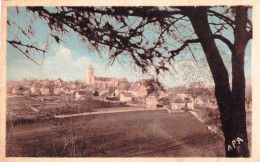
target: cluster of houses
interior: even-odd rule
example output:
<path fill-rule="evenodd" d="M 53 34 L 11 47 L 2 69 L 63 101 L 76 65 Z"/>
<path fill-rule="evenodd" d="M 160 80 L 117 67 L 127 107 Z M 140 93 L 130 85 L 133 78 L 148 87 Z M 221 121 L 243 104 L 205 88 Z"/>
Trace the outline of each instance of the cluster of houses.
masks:
<path fill-rule="evenodd" d="M 192 98 L 190 94 L 184 93 L 177 93 L 171 90 L 165 91 L 159 86 L 156 83 L 153 79 L 144 79 L 137 82 L 132 83 L 128 82 L 126 78 L 116 79 L 118 78 L 104 77 L 96 77 L 94 74 L 94 70 L 93 66 L 90 66 L 87 73 L 87 82 L 65 82 L 61 79 L 53 80 L 32 80 L 23 82 L 22 85 L 14 82 L 8 82 L 7 87 L 10 95 L 25 95 L 29 96 L 46 95 L 55 95 L 68 96 L 75 100 L 80 100 L 87 99 L 95 97 L 104 100 L 116 101 L 121 102 L 125 102 L 131 104 L 142 103 L 147 109 L 168 108 L 176 110 L 181 109 L 194 109 L 195 104 L 195 99 Z M 204 104 L 206 103 L 213 104 L 214 100 L 213 100 L 208 97 L 199 96 L 196 100 L 196 104 Z"/>
<path fill-rule="evenodd" d="M 177 93 L 171 90 L 167 90 L 169 91 L 155 91 L 150 94 L 146 99 L 146 108 L 154 109 L 159 108 L 168 108 L 174 110 L 180 110 L 187 109 L 191 110 L 195 109 L 195 105 L 199 106 L 200 107 L 204 107 L 217 108 L 217 104 L 216 99 L 212 96 L 208 96 L 202 95 L 195 98 L 193 98 L 191 94 L 187 93 Z"/>
<path fill-rule="evenodd" d="M 10 95 L 24 95 L 29 96 L 48 95 L 61 95 L 72 94 L 76 92 L 77 88 L 79 88 L 79 86 L 75 83 L 71 82 L 67 83 L 62 80 L 60 78 L 56 80 L 47 80 L 49 79 L 43 80 L 31 80 L 23 81 L 22 83 L 18 82 L 11 82 L 7 83 L 7 93 Z"/>

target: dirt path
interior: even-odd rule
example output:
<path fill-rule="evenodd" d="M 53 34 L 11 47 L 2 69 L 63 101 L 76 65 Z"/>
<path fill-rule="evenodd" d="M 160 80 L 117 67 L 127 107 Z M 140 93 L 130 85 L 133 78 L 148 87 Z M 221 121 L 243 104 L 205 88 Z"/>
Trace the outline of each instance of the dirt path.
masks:
<path fill-rule="evenodd" d="M 76 114 L 60 115 L 54 115 L 54 118 L 65 118 L 69 117 L 84 116 L 90 115 L 105 114 L 117 113 L 128 112 L 143 111 L 163 111 L 161 110 L 165 111 L 166 110 L 167 112 L 167 109 L 161 108 L 163 109 L 153 109 L 137 108 L 121 108 L 123 109 L 117 108 L 120 110 L 114 110 L 116 109 L 101 111 L 91 112 L 87 112 Z"/>
<path fill-rule="evenodd" d="M 172 113 L 174 111 L 170 111 L 169 109 L 166 108 L 156 109 L 137 108 L 135 107 L 123 107 L 121 108 L 109 108 L 98 110 L 94 112 L 87 112 L 74 114 L 60 115 L 53 115 L 54 118 L 65 118 L 69 117 L 84 116 L 92 115 L 105 114 L 118 113 L 127 112 L 144 111 L 168 111 L 168 113 Z M 38 109 L 32 106 L 31 109 L 36 112 L 39 113 L 40 113 Z"/>

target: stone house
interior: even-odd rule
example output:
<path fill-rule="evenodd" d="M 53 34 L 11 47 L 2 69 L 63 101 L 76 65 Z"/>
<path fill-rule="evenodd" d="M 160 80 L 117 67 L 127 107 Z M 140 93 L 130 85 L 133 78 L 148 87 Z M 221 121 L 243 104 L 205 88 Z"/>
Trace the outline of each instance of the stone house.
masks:
<path fill-rule="evenodd" d="M 82 90 L 75 93 L 75 100 L 79 100 L 91 98 L 93 95 L 92 91 L 84 91 Z"/>
<path fill-rule="evenodd" d="M 159 103 L 158 100 L 162 97 L 164 97 L 164 92 L 162 91 L 155 91 L 151 93 L 146 99 L 146 108 L 149 109 L 156 109 Z"/>
<path fill-rule="evenodd" d="M 42 87 L 40 89 L 41 95 L 49 95 L 50 94 L 50 90 L 48 86 L 44 85 L 42 85 Z"/>
<path fill-rule="evenodd" d="M 148 93 L 147 87 L 143 85 L 142 85 L 139 83 L 132 83 L 129 89 L 128 88 L 128 92 L 132 94 L 136 99 L 139 102 L 145 102 L 145 98 L 147 97 Z"/>
<path fill-rule="evenodd" d="M 132 101 L 133 97 L 131 94 L 131 93 L 122 92 L 121 94 L 120 92 L 120 101 L 124 102 L 128 102 Z"/>
<path fill-rule="evenodd" d="M 144 85 L 141 85 L 137 88 L 136 93 L 136 97 L 141 98 L 146 98 L 148 94 L 148 90 L 147 89 Z"/>
<path fill-rule="evenodd" d="M 171 109 L 176 110 L 181 110 L 187 108 L 193 110 L 194 108 L 194 102 L 192 102 L 192 100 L 188 97 L 182 99 L 181 97 L 178 97 L 172 100 L 171 101 Z"/>
<path fill-rule="evenodd" d="M 169 99 L 166 95 L 165 97 L 162 97 L 158 99 L 157 108 L 161 107 L 162 108 L 170 108 L 170 106 L 171 108 Z"/>

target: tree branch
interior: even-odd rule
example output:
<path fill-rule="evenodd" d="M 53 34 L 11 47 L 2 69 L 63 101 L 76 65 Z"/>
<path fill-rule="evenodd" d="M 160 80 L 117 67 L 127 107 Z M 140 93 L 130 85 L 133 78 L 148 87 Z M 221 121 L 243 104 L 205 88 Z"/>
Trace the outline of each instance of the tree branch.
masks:
<path fill-rule="evenodd" d="M 224 16 L 224 15 L 214 11 L 210 10 L 208 10 L 208 14 L 209 13 L 213 14 L 209 16 L 213 16 L 218 17 L 218 18 L 223 20 L 224 21 L 230 26 L 234 29 L 235 22 L 226 16 Z"/>
<path fill-rule="evenodd" d="M 172 54 L 172 58 L 177 55 L 185 48 L 190 44 L 188 43 L 197 43 L 201 41 L 198 39 L 191 39 L 193 40 L 188 40 L 184 41 L 183 45 L 177 49 L 175 50 L 169 51 L 171 52 L 168 52 Z"/>
<path fill-rule="evenodd" d="M 226 38 L 221 35 L 214 35 L 214 39 L 219 39 L 220 40 L 227 45 L 232 53 L 234 52 L 234 45 Z"/>
<path fill-rule="evenodd" d="M 106 8 L 108 9 L 106 11 L 98 9 L 94 9 L 93 7 L 87 7 L 86 9 L 85 7 L 83 11 L 87 11 L 95 13 L 105 14 L 113 16 L 119 16 L 117 15 L 124 16 L 134 16 L 146 18 L 148 17 L 167 18 L 172 18 L 172 15 L 176 15 L 176 14 L 180 15 L 183 13 L 180 11 L 168 11 L 158 10 L 154 10 L 153 11 L 154 7 L 151 7 L 150 10 L 147 10 L 147 7 L 146 9 L 134 7 L 127 7 L 127 9 L 124 8 L 126 7 L 113 7 L 113 9 L 114 10 Z M 130 12 L 127 12 L 125 11 L 129 11 Z"/>
<path fill-rule="evenodd" d="M 44 53 L 48 51 L 41 49 L 40 49 L 36 47 L 35 46 L 22 44 L 23 43 L 19 42 L 13 40 L 11 41 L 8 40 L 6 41 L 12 45 L 20 45 L 25 47 L 34 49 L 38 51 L 40 51 Z"/>
<path fill-rule="evenodd" d="M 34 60 L 27 54 L 19 48 L 19 47 L 12 43 L 9 42 L 11 41 L 7 41 L 8 43 L 17 49 L 30 60 L 36 64 L 40 66 L 42 65 L 40 64 Z"/>

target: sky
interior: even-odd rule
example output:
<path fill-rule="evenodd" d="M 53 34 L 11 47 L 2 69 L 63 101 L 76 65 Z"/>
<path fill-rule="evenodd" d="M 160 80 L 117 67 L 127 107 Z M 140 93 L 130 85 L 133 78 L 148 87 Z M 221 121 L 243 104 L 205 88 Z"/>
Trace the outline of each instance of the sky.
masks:
<path fill-rule="evenodd" d="M 35 32 L 34 38 L 30 42 L 37 41 L 41 47 L 42 46 L 46 45 L 44 41 L 49 39 L 49 50 L 44 56 L 44 61 L 41 67 L 37 65 L 28 59 L 17 50 L 7 43 L 7 71 L 6 75 L 7 81 L 19 81 L 25 78 L 46 79 L 55 79 L 60 78 L 66 81 L 81 80 L 85 81 L 88 67 L 92 64 L 95 70 L 95 75 L 97 76 L 123 78 L 127 78 L 130 82 L 134 82 L 144 78 L 158 77 L 165 87 L 169 88 L 173 86 L 186 85 L 190 82 L 201 81 L 207 82 L 209 84 L 213 84 L 211 75 L 203 53 L 201 48 L 197 45 L 196 50 L 192 51 L 195 53 L 196 59 L 201 61 L 196 62 L 192 59 L 191 54 L 182 55 L 178 56 L 174 64 L 174 69 L 169 73 L 163 74 L 156 76 L 153 74 L 142 74 L 140 69 L 134 67 L 129 57 L 125 56 L 121 56 L 118 58 L 119 62 L 115 61 L 113 65 L 106 68 L 108 61 L 108 57 L 109 51 L 105 50 L 101 53 L 102 59 L 96 51 L 92 50 L 88 44 L 82 42 L 79 36 L 75 33 L 71 32 L 62 36 L 62 40 L 65 41 L 58 44 L 47 35 L 49 30 L 45 23 L 41 20 L 37 20 L 31 25 Z M 24 11 L 22 7 L 17 16 L 16 9 L 13 7 L 8 7 L 8 19 L 11 20 L 20 26 L 26 28 L 32 16 Z M 14 25 L 7 27 L 7 40 L 18 39 L 22 41 L 26 39 Z M 246 77 L 251 77 L 251 42 L 249 42 L 246 52 L 245 61 L 245 67 Z M 219 50 L 222 51 L 222 54 L 226 66 L 231 73 L 230 63 L 230 53 L 226 46 L 217 41 Z M 31 56 L 37 60 L 43 60 L 41 55 L 36 52 Z M 226 35 L 232 40 L 232 35 L 230 31 L 227 31 Z M 152 38 L 152 34 L 147 36 Z M 191 73 L 190 69 L 193 69 Z"/>

